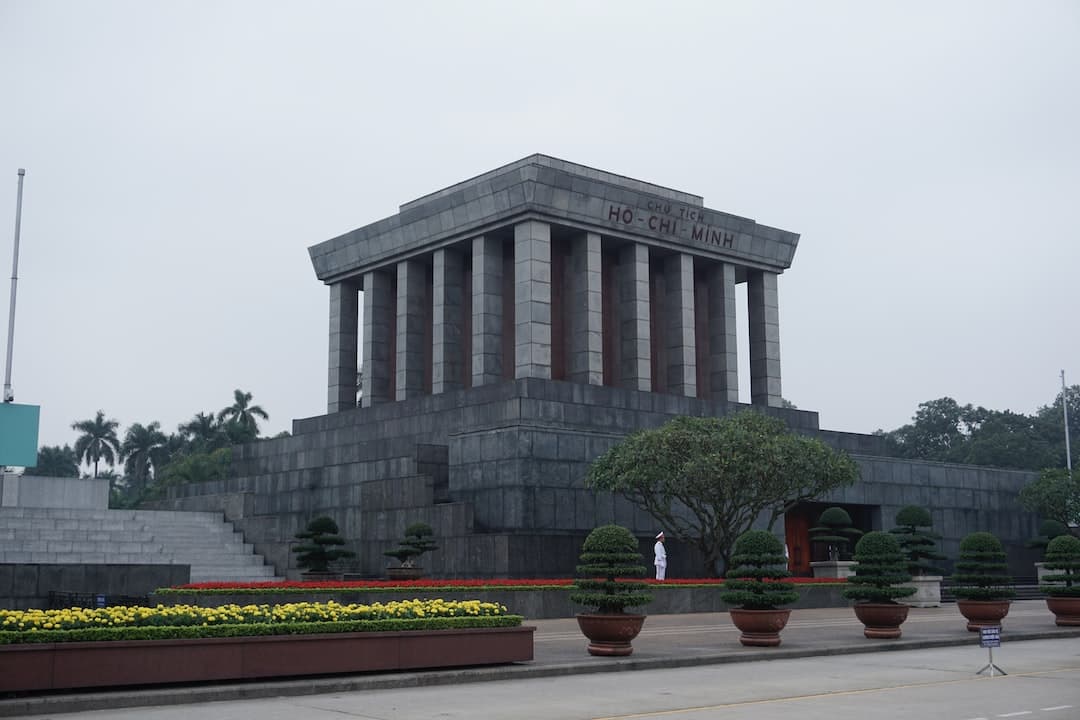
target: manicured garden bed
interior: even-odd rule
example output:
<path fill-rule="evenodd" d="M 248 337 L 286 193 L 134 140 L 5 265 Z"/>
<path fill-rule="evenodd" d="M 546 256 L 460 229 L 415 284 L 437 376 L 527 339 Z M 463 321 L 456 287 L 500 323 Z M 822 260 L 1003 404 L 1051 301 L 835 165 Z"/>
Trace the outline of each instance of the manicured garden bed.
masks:
<path fill-rule="evenodd" d="M 154 602 L 165 604 L 186 603 L 210 607 L 231 603 L 258 602 L 328 601 L 367 603 L 391 599 L 436 598 L 467 591 L 471 597 L 506 606 L 514 613 L 530 619 L 571 618 L 584 609 L 569 600 L 571 580 L 542 579 L 538 580 L 430 580 L 403 582 L 365 581 L 303 583 L 207 583 L 160 590 L 152 596 Z M 723 581 L 718 579 L 687 579 L 682 581 L 649 582 L 654 601 L 641 609 L 648 614 L 666 614 L 712 612 L 726 612 L 730 607 L 719 600 L 719 591 Z M 797 579 L 800 599 L 792 608 L 847 607 L 850 603 L 839 595 L 846 581 L 822 582 L 818 579 Z"/>
<path fill-rule="evenodd" d="M 435 600 L 379 604 L 373 606 L 299 603 L 279 606 L 261 605 L 206 607 L 187 606 L 117 607 L 97 610 L 71 609 L 56 611 L 0 611 L 0 691 L 13 692 L 399 670 L 509 663 L 533 659 L 533 627 L 521 627 L 521 617 L 508 614 L 505 608 L 472 600 L 458 602 Z"/>

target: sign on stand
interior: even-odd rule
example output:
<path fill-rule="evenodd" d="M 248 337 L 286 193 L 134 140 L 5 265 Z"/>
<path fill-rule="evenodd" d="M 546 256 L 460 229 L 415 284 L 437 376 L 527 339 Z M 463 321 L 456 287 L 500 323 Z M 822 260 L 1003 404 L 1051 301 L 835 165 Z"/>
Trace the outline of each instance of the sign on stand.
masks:
<path fill-rule="evenodd" d="M 993 648 L 1001 646 L 1001 629 L 999 625 L 992 627 L 984 627 L 980 628 L 980 646 L 988 649 L 989 659 L 987 664 L 975 674 L 982 674 L 988 672 L 992 678 L 995 674 L 995 670 L 997 674 L 1008 675 L 1002 669 L 994 664 L 993 659 Z"/>

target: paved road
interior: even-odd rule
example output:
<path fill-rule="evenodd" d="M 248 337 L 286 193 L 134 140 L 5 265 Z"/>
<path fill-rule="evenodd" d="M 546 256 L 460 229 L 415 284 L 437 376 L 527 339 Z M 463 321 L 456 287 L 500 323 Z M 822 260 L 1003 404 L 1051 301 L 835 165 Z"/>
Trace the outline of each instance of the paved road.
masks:
<path fill-rule="evenodd" d="M 1025 720 L 1074 720 L 1080 717 L 1080 642 L 1073 638 L 1009 643 L 996 651 L 994 661 L 1009 674 L 992 678 L 974 674 L 987 660 L 987 651 L 978 647 L 922 649 L 909 651 L 702 666 L 686 668 L 509 680 L 447 687 L 405 688 L 296 697 L 87 712 L 56 717 L 121 720 L 400 720 L 428 719 L 495 720 L 643 720 L 653 718 L 689 720 L 910 720 L 964 720 L 1014 718 Z"/>

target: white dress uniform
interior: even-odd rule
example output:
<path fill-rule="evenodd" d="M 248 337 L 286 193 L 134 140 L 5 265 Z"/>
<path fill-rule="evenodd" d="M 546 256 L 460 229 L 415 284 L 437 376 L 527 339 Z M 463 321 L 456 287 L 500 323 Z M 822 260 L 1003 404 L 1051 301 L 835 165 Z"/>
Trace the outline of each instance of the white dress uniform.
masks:
<path fill-rule="evenodd" d="M 661 532 L 656 536 L 657 540 L 654 546 L 654 563 L 656 571 L 656 579 L 661 581 L 665 580 L 667 560 L 666 550 L 663 539 L 663 533 Z"/>

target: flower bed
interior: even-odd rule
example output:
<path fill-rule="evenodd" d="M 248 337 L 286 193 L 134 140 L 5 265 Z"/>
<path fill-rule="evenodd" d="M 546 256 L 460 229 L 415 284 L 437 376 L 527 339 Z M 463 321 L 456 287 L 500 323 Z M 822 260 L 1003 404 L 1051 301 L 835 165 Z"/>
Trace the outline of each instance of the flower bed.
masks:
<path fill-rule="evenodd" d="M 472 600 L 454 601 L 431 599 L 362 605 L 331 602 L 205 607 L 187 605 L 54 610 L 0 611 L 0 691 L 22 691 L 120 685 L 130 685 L 492 664 L 532 660 L 532 627 L 521 627 L 522 617 L 509 614 L 504 606 Z"/>
<path fill-rule="evenodd" d="M 154 594 L 155 601 L 167 604 L 187 603 L 208 606 L 249 602 L 254 594 L 269 602 L 289 602 L 296 600 L 372 603 L 384 598 L 435 597 L 466 590 L 479 599 L 508 607 L 516 614 L 532 619 L 569 618 L 582 611 L 581 607 L 570 602 L 570 580 L 426 580 L 400 583 L 381 581 L 253 583 L 209 583 L 166 589 Z M 729 607 L 720 601 L 718 590 L 724 581 L 717 579 L 683 579 L 677 581 L 649 582 L 654 601 L 644 608 L 648 614 L 726 612 Z M 812 577 L 800 580 L 800 598 L 793 608 L 846 607 L 849 603 L 839 595 L 846 582 L 841 579 L 826 583 Z"/>
<path fill-rule="evenodd" d="M 222 593 L 221 594 L 310 592 L 320 590 L 363 590 L 367 592 L 398 592 L 410 589 L 435 590 L 450 592 L 469 591 L 480 589 L 496 589 L 504 591 L 526 591 L 554 588 L 568 588 L 574 583 L 573 579 L 451 579 L 435 580 L 431 579 L 396 581 L 390 580 L 324 581 L 232 582 L 214 582 L 194 583 L 159 589 L 156 594 Z M 649 590 L 661 590 L 666 588 L 705 587 L 719 587 L 725 582 L 722 578 L 690 578 L 692 579 L 645 580 L 652 586 Z M 831 585 L 846 583 L 846 578 L 808 578 L 798 577 L 787 580 L 802 585 Z"/>

